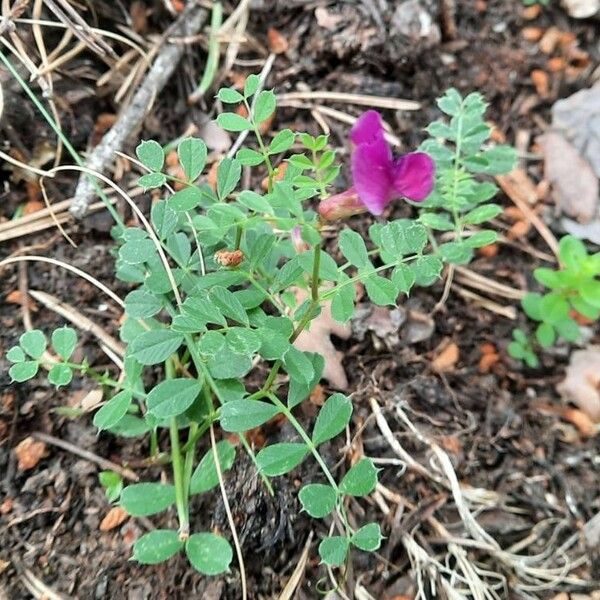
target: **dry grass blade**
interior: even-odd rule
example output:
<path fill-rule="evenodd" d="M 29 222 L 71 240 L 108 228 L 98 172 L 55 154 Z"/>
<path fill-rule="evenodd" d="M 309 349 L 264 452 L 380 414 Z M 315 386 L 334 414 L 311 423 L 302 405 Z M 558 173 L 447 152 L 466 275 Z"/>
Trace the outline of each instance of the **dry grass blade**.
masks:
<path fill-rule="evenodd" d="M 30 570 L 20 563 L 18 559 L 13 559 L 12 561 L 19 575 L 20 580 L 24 586 L 35 599 L 40 600 L 69 600 L 68 596 L 64 596 L 57 593 L 49 587 Z"/>
<path fill-rule="evenodd" d="M 44 2 L 51 12 L 66 26 L 87 46 L 96 53 L 102 56 L 109 55 L 116 58 L 114 50 L 100 38 L 96 36 L 91 28 L 76 10 L 65 0 L 44 0 Z"/>
<path fill-rule="evenodd" d="M 120 357 L 124 357 L 125 349 L 122 343 L 116 340 L 101 327 L 68 304 L 59 300 L 55 296 L 39 290 L 30 290 L 29 294 L 41 304 L 65 318 L 81 330 L 91 333 L 110 350 Z"/>
<path fill-rule="evenodd" d="M 515 321 L 517 317 L 517 309 L 513 306 L 505 306 L 483 297 L 456 284 L 452 284 L 452 290 L 453 290 L 465 299 L 474 301 L 476 304 L 489 311 Z"/>
<path fill-rule="evenodd" d="M 326 91 L 304 91 L 302 92 L 291 92 L 278 95 L 278 101 L 311 100 L 318 100 L 336 102 L 367 106 L 373 108 L 377 108 L 410 111 L 415 111 L 421 109 L 421 104 L 415 101 L 403 99 L 389 98 L 378 96 Z"/>
<path fill-rule="evenodd" d="M 103 469 L 115 471 L 127 480 L 136 482 L 140 479 L 133 471 L 109 460 L 99 456 L 94 453 L 79 447 L 69 442 L 41 432 L 34 432 L 30 435 L 34 438 L 47 444 L 55 446 L 91 462 L 95 463 Z"/>
<path fill-rule="evenodd" d="M 116 150 L 120 150 L 133 131 L 140 127 L 145 117 L 176 67 L 185 50 L 183 45 L 166 43 L 161 49 L 142 83 L 134 94 L 131 102 L 120 114 L 115 124 L 103 137 L 87 158 L 87 165 L 92 171 L 103 172 L 112 160 Z M 207 10 L 195 3 L 191 3 L 180 16 L 170 31 L 162 37 L 166 40 L 169 35 L 194 35 L 206 20 Z M 70 211 L 77 218 L 83 218 L 94 195 L 94 186 L 88 177 L 82 177 L 78 184 Z"/>
<path fill-rule="evenodd" d="M 293 572 L 277 600 L 291 600 L 304 574 L 309 555 L 311 545 L 313 537 L 313 532 L 311 531 L 306 541 L 301 555 Z"/>
<path fill-rule="evenodd" d="M 526 294 L 526 292 L 501 283 L 480 274 L 465 267 L 456 265 L 455 270 L 457 274 L 456 280 L 464 285 L 492 294 L 495 294 L 510 299 L 520 301 Z"/>

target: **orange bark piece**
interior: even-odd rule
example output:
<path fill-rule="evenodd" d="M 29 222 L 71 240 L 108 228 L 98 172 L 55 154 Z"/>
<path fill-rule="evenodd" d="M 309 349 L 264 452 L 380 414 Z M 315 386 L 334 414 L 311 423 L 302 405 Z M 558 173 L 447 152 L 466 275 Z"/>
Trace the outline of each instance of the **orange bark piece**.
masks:
<path fill-rule="evenodd" d="M 431 364 L 432 368 L 436 371 L 443 372 L 451 371 L 455 366 L 459 359 L 460 355 L 459 347 L 453 342 L 451 342 L 435 357 Z"/>
<path fill-rule="evenodd" d="M 541 6 L 538 4 L 534 4 L 534 5 L 523 8 L 522 15 L 525 20 L 534 20 L 540 15 L 541 11 Z"/>
<path fill-rule="evenodd" d="M 544 33 L 542 29 L 538 27 L 526 27 L 521 32 L 522 36 L 526 41 L 535 42 L 539 41 L 542 37 Z"/>
<path fill-rule="evenodd" d="M 482 247 L 478 249 L 477 254 L 485 258 L 493 258 L 498 254 L 499 250 L 499 246 L 496 242 Z"/>
<path fill-rule="evenodd" d="M 483 374 L 490 372 L 491 368 L 498 362 L 500 358 L 499 354 L 495 353 L 491 353 L 487 354 L 484 354 L 480 359 L 478 367 L 479 372 Z"/>
<path fill-rule="evenodd" d="M 268 44 L 270 51 L 276 54 L 281 54 L 286 52 L 289 47 L 289 43 L 287 39 L 283 34 L 273 27 L 269 27 L 267 34 Z"/>
<path fill-rule="evenodd" d="M 101 522 L 99 526 L 100 531 L 106 532 L 111 530 L 119 526 L 128 518 L 128 514 L 123 508 L 119 506 L 115 506 L 109 510 Z"/>
<path fill-rule="evenodd" d="M 545 98 L 548 96 L 550 87 L 548 74 L 544 71 L 540 69 L 533 69 L 530 75 L 532 82 L 536 90 L 536 92 L 540 98 Z"/>
<path fill-rule="evenodd" d="M 47 455 L 46 447 L 45 443 L 38 441 L 31 437 L 27 437 L 16 446 L 15 451 L 18 461 L 18 466 L 19 470 L 28 470 L 34 468 L 39 462 L 43 458 Z"/>
<path fill-rule="evenodd" d="M 531 228 L 531 223 L 527 221 L 523 220 L 515 222 L 507 232 L 507 237 L 512 240 L 521 239 L 527 235 Z"/>

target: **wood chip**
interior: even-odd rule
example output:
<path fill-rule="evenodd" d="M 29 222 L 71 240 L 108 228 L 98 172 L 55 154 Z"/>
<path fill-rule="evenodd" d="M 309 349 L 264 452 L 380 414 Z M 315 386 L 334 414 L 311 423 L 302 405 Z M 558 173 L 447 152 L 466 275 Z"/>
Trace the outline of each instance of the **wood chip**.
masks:
<path fill-rule="evenodd" d="M 99 530 L 103 532 L 109 531 L 119 526 L 128 518 L 128 514 L 123 508 L 119 506 L 115 506 L 109 510 L 101 522 L 99 526 Z"/>
<path fill-rule="evenodd" d="M 460 357 L 459 347 L 454 342 L 450 342 L 444 349 L 440 351 L 431 363 L 431 367 L 438 372 L 447 372 L 453 370 Z"/>
<path fill-rule="evenodd" d="M 47 451 L 46 444 L 31 437 L 27 437 L 16 446 L 15 451 L 18 461 L 18 469 L 23 471 L 31 469 L 37 466 L 41 459 L 47 455 Z"/>

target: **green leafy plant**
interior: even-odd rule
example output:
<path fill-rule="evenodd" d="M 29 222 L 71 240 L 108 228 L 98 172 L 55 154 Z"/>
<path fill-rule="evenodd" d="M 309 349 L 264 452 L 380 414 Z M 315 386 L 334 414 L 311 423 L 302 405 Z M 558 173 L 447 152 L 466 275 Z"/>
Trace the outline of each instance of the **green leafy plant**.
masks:
<path fill-rule="evenodd" d="M 319 552 L 322 562 L 335 567 L 347 561 L 349 550 L 377 551 L 383 538 L 378 522 L 352 527 L 346 511 L 348 498 L 368 496 L 377 486 L 378 470 L 367 456 L 338 476 L 322 457 L 319 448 L 350 427 L 353 409 L 350 397 L 335 392 L 326 399 L 311 427 L 303 426 L 294 411 L 308 397 L 323 375 L 324 359 L 320 354 L 300 351 L 293 343 L 330 301 L 333 317 L 342 323 L 353 317 L 357 283 L 362 283 L 372 303 L 393 306 L 415 286 L 428 287 L 438 281 L 445 261 L 463 263 L 471 259 L 472 249 L 495 240 L 494 232 L 471 229 L 498 214 L 498 207 L 487 203 L 497 191 L 493 185 L 477 181 L 475 176 L 509 170 L 515 155 L 505 148 L 482 148 L 490 133 L 482 120 L 485 104 L 477 93 L 463 99 L 452 89 L 440 101 L 440 108 L 451 117 L 449 125 L 438 121 L 428 129 L 433 138 L 422 147 L 437 159 L 437 186 L 417 218 L 373 223 L 366 238 L 344 225 L 330 255 L 323 246 L 322 221 L 313 206 L 327 197 L 340 168 L 326 138 L 282 130 L 266 141 L 259 128 L 277 108 L 274 92 L 260 89 L 259 77 L 248 76 L 243 91 L 222 88 L 217 96 L 224 105 L 244 105 L 248 117 L 229 111 L 219 115 L 216 122 L 229 132 L 253 132 L 257 147 L 242 147 L 234 158 L 223 158 L 217 167 L 215 188 L 198 181 L 206 168 L 207 150 L 202 139 L 183 138 L 176 149 L 184 177 L 178 179 L 166 172 L 163 146 L 152 140 L 141 142 L 135 154 L 146 172 L 138 179 L 143 189 L 163 189 L 165 197 L 152 205 L 149 221 L 141 217 L 142 226 L 114 228 L 116 276 L 133 287 L 123 301 L 125 316 L 119 335 L 126 348 L 122 374 L 119 378 L 70 360 L 78 341 L 74 330 L 65 326 L 53 332 L 50 349 L 42 331 L 28 331 L 8 353 L 11 379 L 20 382 L 33 378 L 42 367 L 49 369 L 48 378 L 56 386 L 67 385 L 75 373 L 92 378 L 104 389 L 105 400 L 92 419 L 99 431 L 129 437 L 149 435 L 151 459 L 172 466 L 172 483 L 144 482 L 124 486 L 118 474 L 104 471 L 99 477 L 109 501 L 117 501 L 131 516 L 151 516 L 176 507 L 179 530 L 157 529 L 140 537 L 134 545 L 133 559 L 152 565 L 183 551 L 195 569 L 208 576 L 226 572 L 234 556 L 228 539 L 210 532 L 192 532 L 190 498 L 217 488 L 236 459 L 237 448 L 227 440 L 216 441 L 215 428 L 236 435 L 270 492 L 273 478 L 285 475 L 312 456 L 321 470 L 320 481 L 303 482 L 298 497 L 304 511 L 318 520 L 336 514 L 337 529 L 320 541 Z M 255 453 L 245 433 L 283 414 L 296 432 L 296 439 L 267 445 Z M 243 166 L 267 170 L 267 192 L 238 189 Z M 259 374 L 265 374 L 260 385 L 249 386 L 246 376 L 260 364 Z M 438 244 L 432 231 L 453 232 L 454 240 Z M 211 446 L 198 461 L 197 444 L 208 437 Z"/>
<path fill-rule="evenodd" d="M 538 268 L 533 273 L 537 282 L 548 289 L 547 294 L 529 293 L 522 299 L 522 306 L 525 313 L 530 319 L 539 323 L 535 330 L 535 344 L 543 350 L 552 346 L 560 339 L 570 342 L 577 342 L 580 337 L 580 327 L 575 317 L 579 315 L 591 321 L 597 320 L 600 316 L 600 253 L 589 255 L 583 243 L 575 237 L 568 235 L 560 239 L 559 248 L 560 265 L 558 269 Z M 537 367 L 539 362 L 535 353 L 534 344 L 522 330 L 514 330 L 513 335 L 514 340 L 508 347 L 509 354 L 514 358 L 523 360 L 531 367 Z"/>
<path fill-rule="evenodd" d="M 464 98 L 454 89 L 449 89 L 438 101 L 438 106 L 448 119 L 435 121 L 426 128 L 431 138 L 421 145 L 421 149 L 434 157 L 437 167 L 436 188 L 422 206 L 418 222 L 452 240 L 439 244 L 438 251 L 442 258 L 452 264 L 466 264 L 472 260 L 475 249 L 493 243 L 498 239 L 496 230 L 480 228 L 502 212 L 502 207 L 489 201 L 498 193 L 497 185 L 488 180 L 481 181 L 477 177 L 508 172 L 515 166 L 516 154 L 513 148 L 504 145 L 486 146 L 491 133 L 491 127 L 483 120 L 487 105 L 480 93 L 472 93 Z"/>

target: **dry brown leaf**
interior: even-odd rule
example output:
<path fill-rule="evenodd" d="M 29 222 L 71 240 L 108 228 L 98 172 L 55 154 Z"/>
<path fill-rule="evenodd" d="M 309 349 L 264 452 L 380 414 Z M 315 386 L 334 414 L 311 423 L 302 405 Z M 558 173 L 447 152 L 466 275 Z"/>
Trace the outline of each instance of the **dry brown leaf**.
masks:
<path fill-rule="evenodd" d="M 561 211 L 583 223 L 589 223 L 594 217 L 598 209 L 599 182 L 596 175 L 587 160 L 581 156 L 577 149 L 558 132 L 550 131 L 537 139 L 543 149 L 545 164 L 545 173 L 547 178 L 553 185 L 553 189 L 557 205 Z"/>
<path fill-rule="evenodd" d="M 18 466 L 19 470 L 28 470 L 34 468 L 39 462 L 43 458 L 47 455 L 46 447 L 45 443 L 38 441 L 31 437 L 27 437 L 16 446 L 15 451 L 18 461 Z"/>
<path fill-rule="evenodd" d="M 584 350 L 579 350 L 572 353 L 569 366 L 567 367 L 565 380 L 557 385 L 557 390 L 564 399 L 575 404 L 595 422 L 600 422 L 600 346 L 591 346 Z"/>
<path fill-rule="evenodd" d="M 538 199 L 537 190 L 535 185 L 524 169 L 517 168 L 507 174 L 495 176 L 497 181 L 505 193 L 510 197 L 517 197 L 529 205 L 535 205 Z"/>
<path fill-rule="evenodd" d="M 82 409 L 88 412 L 97 408 L 102 400 L 103 396 L 103 392 L 101 388 L 97 388 L 89 391 L 81 398 L 74 398 L 74 399 Z"/>
<path fill-rule="evenodd" d="M 331 314 L 331 302 L 325 302 L 322 306 L 321 313 L 311 322 L 310 329 L 303 331 L 293 344 L 300 350 L 310 352 L 317 352 L 324 356 L 325 363 L 323 376 L 328 380 L 331 386 L 342 391 L 348 389 L 348 379 L 342 364 L 343 354 L 336 349 L 331 340 L 331 336 L 334 335 L 342 339 L 348 339 L 352 332 L 349 324 L 341 324 L 334 320 Z M 308 298 L 308 292 L 299 288 L 294 291 L 299 305 Z"/>
<path fill-rule="evenodd" d="M 103 532 L 109 531 L 119 526 L 128 518 L 128 514 L 123 508 L 119 506 L 115 506 L 109 510 L 101 522 L 99 526 L 99 530 Z"/>
<path fill-rule="evenodd" d="M 458 346 L 454 342 L 450 342 L 439 352 L 432 362 L 431 365 L 434 370 L 438 372 L 446 372 L 453 369 L 458 361 L 460 356 L 460 351 Z"/>

